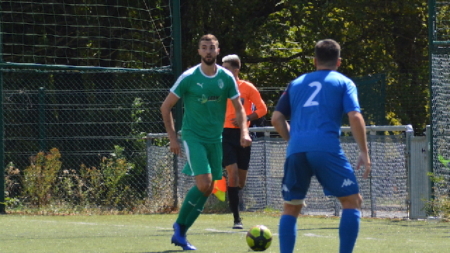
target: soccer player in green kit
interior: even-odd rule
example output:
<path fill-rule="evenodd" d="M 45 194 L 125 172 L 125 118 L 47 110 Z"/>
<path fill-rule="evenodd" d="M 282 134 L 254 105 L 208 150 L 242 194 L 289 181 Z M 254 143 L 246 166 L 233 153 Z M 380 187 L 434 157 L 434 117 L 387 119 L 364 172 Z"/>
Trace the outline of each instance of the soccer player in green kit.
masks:
<path fill-rule="evenodd" d="M 174 230 L 172 241 L 176 246 L 181 246 L 183 250 L 196 250 L 196 247 L 187 242 L 186 233 L 201 213 L 206 202 L 213 190 L 214 180 L 222 179 L 222 133 L 226 110 L 227 99 L 230 98 L 236 111 L 236 116 L 241 132 L 240 144 L 244 147 L 250 146 L 252 141 L 249 135 L 246 119 L 246 115 L 239 98 L 239 91 L 235 80 L 231 72 L 216 64 L 216 59 L 219 53 L 219 42 L 214 35 L 208 34 L 200 37 L 198 52 L 201 58 L 201 63 L 187 70 L 180 76 L 172 87 L 161 107 L 161 111 L 165 127 L 169 137 L 171 152 L 177 155 L 181 155 L 181 147 L 174 126 L 171 110 L 178 100 L 183 98 L 184 110 L 182 129 L 182 142 L 187 160 L 187 162 L 182 172 L 195 177 L 195 184 L 188 192 L 181 207 L 178 217 L 173 226 Z"/>

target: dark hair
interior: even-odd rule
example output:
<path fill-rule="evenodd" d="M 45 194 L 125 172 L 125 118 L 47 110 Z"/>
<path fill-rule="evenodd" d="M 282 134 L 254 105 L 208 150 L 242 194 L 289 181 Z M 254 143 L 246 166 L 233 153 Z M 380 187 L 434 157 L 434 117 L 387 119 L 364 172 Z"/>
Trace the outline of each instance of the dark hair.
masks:
<path fill-rule="evenodd" d="M 321 65 L 331 66 L 335 65 L 338 60 L 340 57 L 340 51 L 341 49 L 339 44 L 335 41 L 331 39 L 326 39 L 324 40 L 320 40 L 320 41 L 316 43 L 315 49 L 315 53 L 316 61 Z"/>
<path fill-rule="evenodd" d="M 218 40 L 214 35 L 210 34 L 205 34 L 207 35 L 204 35 L 200 38 L 199 43 L 199 47 L 201 42 L 202 41 L 216 41 L 217 43 L 217 47 L 219 44 Z"/>

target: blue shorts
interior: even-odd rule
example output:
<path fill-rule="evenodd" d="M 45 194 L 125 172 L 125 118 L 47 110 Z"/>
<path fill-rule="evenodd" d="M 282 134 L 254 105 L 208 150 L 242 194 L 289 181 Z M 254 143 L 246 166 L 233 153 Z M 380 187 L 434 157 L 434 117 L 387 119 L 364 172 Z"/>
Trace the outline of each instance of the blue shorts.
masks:
<path fill-rule="evenodd" d="M 325 194 L 337 197 L 343 197 L 359 193 L 359 187 L 353 170 L 344 153 L 317 152 L 304 152 L 292 154 L 286 159 L 284 167 L 284 176 L 282 182 L 282 193 L 284 201 L 290 201 L 296 199 L 305 199 L 311 181 L 311 177 L 315 176 L 324 189 Z"/>

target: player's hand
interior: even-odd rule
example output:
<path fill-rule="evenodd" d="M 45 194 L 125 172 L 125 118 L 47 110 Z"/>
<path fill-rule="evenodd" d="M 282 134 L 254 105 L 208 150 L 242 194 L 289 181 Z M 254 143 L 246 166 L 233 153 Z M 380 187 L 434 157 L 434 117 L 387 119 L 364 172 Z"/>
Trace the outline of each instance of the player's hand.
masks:
<path fill-rule="evenodd" d="M 170 151 L 177 155 L 181 155 L 181 146 L 177 139 L 173 140 L 170 140 L 170 144 L 169 142 L 170 147 Z"/>
<path fill-rule="evenodd" d="M 371 163 L 370 158 L 368 154 L 368 152 L 360 152 L 357 163 L 356 167 L 357 171 L 362 165 L 365 169 L 363 176 L 364 179 L 368 178 L 369 174 L 370 176 L 371 168 Z"/>
<path fill-rule="evenodd" d="M 252 142 L 252 141 L 251 137 L 247 134 L 243 136 L 242 136 L 240 140 L 240 143 L 242 147 L 247 147 L 251 146 Z"/>

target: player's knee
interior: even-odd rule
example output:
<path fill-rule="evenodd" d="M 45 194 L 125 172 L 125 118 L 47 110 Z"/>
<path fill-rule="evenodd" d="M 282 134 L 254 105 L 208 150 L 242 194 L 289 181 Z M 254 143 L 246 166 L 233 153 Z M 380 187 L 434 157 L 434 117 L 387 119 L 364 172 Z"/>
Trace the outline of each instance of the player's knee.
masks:
<path fill-rule="evenodd" d="M 306 204 L 304 200 L 292 200 L 290 201 L 285 201 L 284 205 L 283 214 L 286 215 L 290 215 L 296 217 L 300 214 L 302 207 Z"/>
<path fill-rule="evenodd" d="M 303 205 L 301 206 L 306 206 L 306 203 L 304 199 L 294 199 L 296 200 L 286 201 L 285 202 L 285 203 L 291 205 L 296 206 Z"/>
<path fill-rule="evenodd" d="M 347 209 L 360 209 L 362 205 L 362 196 L 359 194 L 355 194 L 348 196 L 339 198 L 340 202 L 341 202 L 342 208 Z"/>
<path fill-rule="evenodd" d="M 212 192 L 213 191 L 213 187 L 210 185 L 204 184 L 200 184 L 202 185 L 197 185 L 197 187 L 205 196 L 209 196 Z"/>
<path fill-rule="evenodd" d="M 231 187 L 239 187 L 239 177 L 236 175 L 229 175 L 228 178 L 228 186 Z"/>
<path fill-rule="evenodd" d="M 363 200 L 362 201 L 362 196 L 359 194 L 355 194 L 354 199 L 354 201 L 355 205 L 359 208 L 361 208 Z"/>
<path fill-rule="evenodd" d="M 238 181 L 237 183 L 236 180 L 229 180 L 228 183 L 228 187 L 239 187 Z"/>

